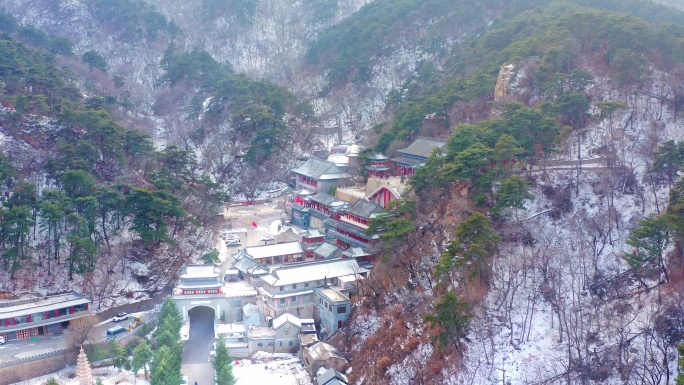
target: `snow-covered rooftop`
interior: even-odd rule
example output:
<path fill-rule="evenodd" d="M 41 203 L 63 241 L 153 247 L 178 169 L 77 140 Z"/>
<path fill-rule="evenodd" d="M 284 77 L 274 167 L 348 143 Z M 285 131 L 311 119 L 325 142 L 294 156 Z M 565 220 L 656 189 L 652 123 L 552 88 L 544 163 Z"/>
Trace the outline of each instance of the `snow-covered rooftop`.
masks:
<path fill-rule="evenodd" d="M 339 253 L 340 248 L 337 246 L 327 242 L 324 242 L 314 250 L 314 254 L 323 258 L 328 258 L 333 257 L 339 254 L 338 251 Z"/>
<path fill-rule="evenodd" d="M 319 342 L 311 346 L 308 350 L 310 356 L 315 360 L 326 360 L 334 357 L 339 358 L 343 358 L 337 349 L 333 346 L 324 342 Z"/>
<path fill-rule="evenodd" d="M 337 154 L 333 154 L 329 156 L 328 155 L 327 161 L 335 164 L 338 166 L 345 166 L 349 165 L 350 161 L 349 157 L 347 155 Z"/>
<path fill-rule="evenodd" d="M 278 243 L 270 245 L 263 246 L 249 247 L 246 248 L 246 252 L 254 259 L 270 258 L 271 257 L 288 255 L 297 254 L 303 253 L 303 250 L 299 242 L 289 242 L 287 243 Z"/>
<path fill-rule="evenodd" d="M 314 291 L 313 289 L 309 290 L 288 291 L 280 292 L 273 294 L 270 293 L 261 287 L 258 288 L 259 293 L 265 296 L 275 299 L 287 298 L 292 297 L 297 297 L 301 295 L 312 294 Z"/>
<path fill-rule="evenodd" d="M 258 316 L 259 312 L 258 308 L 255 304 L 249 303 L 248 303 L 243 306 L 243 314 L 246 316 L 252 315 L 253 314 L 257 314 Z"/>
<path fill-rule="evenodd" d="M 291 169 L 294 173 L 310 177 L 319 180 L 331 180 L 348 178 L 349 176 L 335 164 L 324 160 L 312 157 L 308 159 L 305 163 L 296 168 Z"/>
<path fill-rule="evenodd" d="M 245 326 L 241 323 L 228 323 L 224 324 L 218 323 L 215 326 L 215 332 L 217 336 L 229 336 L 239 334 L 243 334 L 244 336 L 245 330 Z"/>
<path fill-rule="evenodd" d="M 315 290 L 328 299 L 333 302 L 340 302 L 349 301 L 349 298 L 345 295 L 337 290 L 332 288 L 318 288 Z"/>
<path fill-rule="evenodd" d="M 300 334 L 300 343 L 302 347 L 306 347 L 311 345 L 319 341 L 314 329 L 314 333 Z"/>
<path fill-rule="evenodd" d="M 302 237 L 307 238 L 314 238 L 321 237 L 324 235 L 322 234 L 321 234 L 319 230 L 315 229 L 310 229 L 300 234 Z"/>
<path fill-rule="evenodd" d="M 63 308 L 90 303 L 91 301 L 77 293 L 70 293 L 68 294 L 57 295 L 41 298 L 43 297 L 5 301 L 0 302 L 0 319 L 6 319 L 29 314 L 45 312 L 58 309 Z"/>
<path fill-rule="evenodd" d="M 251 327 L 249 330 L 249 338 L 252 339 L 271 339 L 275 337 L 275 332 L 273 328 L 267 327 Z"/>
<path fill-rule="evenodd" d="M 273 320 L 273 328 L 275 329 L 279 328 L 283 325 L 288 322 L 298 327 L 301 327 L 301 319 L 291 314 L 286 312 Z"/>
<path fill-rule="evenodd" d="M 257 293 L 254 287 L 248 283 L 244 281 L 239 281 L 233 282 L 224 283 L 222 290 L 226 297 L 237 297 L 256 296 Z"/>
<path fill-rule="evenodd" d="M 317 384 L 322 385 L 340 385 L 349 384 L 348 380 L 345 376 L 334 369 L 329 369 L 321 368 L 317 374 L 316 379 Z"/>
<path fill-rule="evenodd" d="M 244 273 L 254 275 L 256 276 L 261 275 L 268 274 L 268 268 L 262 264 L 255 261 L 246 254 L 248 253 L 244 250 L 233 256 L 236 260 L 232 267 Z"/>
<path fill-rule="evenodd" d="M 339 281 L 344 282 L 342 283 L 356 282 L 356 281 L 364 279 L 364 277 L 356 275 L 349 275 L 347 276 L 343 276 L 337 277 Z"/>
<path fill-rule="evenodd" d="M 188 265 L 186 268 L 186 273 L 180 276 L 182 279 L 195 278 L 214 278 L 220 276 L 216 273 L 214 265 Z"/>
<path fill-rule="evenodd" d="M 360 267 L 355 259 L 332 259 L 300 263 L 282 266 L 274 270 L 271 275 L 261 277 L 265 282 L 273 286 L 279 286 L 326 279 L 365 273 L 367 270 Z"/>

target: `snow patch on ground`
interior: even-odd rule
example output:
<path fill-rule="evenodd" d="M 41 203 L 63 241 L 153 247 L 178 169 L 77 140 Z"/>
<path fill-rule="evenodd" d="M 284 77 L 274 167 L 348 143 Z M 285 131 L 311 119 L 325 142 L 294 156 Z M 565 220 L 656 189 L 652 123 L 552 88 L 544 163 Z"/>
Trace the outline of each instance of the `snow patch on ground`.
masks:
<path fill-rule="evenodd" d="M 102 381 L 103 385 L 148 385 L 151 383 L 146 379 L 142 378 L 142 371 L 137 379 L 132 372 L 127 370 L 119 370 L 112 366 L 111 367 L 95 368 L 92 369 L 93 377 L 93 382 L 98 378 Z M 67 366 L 66 368 L 54 373 L 13 384 L 14 385 L 44 385 L 51 379 L 55 379 L 61 385 L 78 385 L 79 381 L 75 378 L 76 366 Z"/>
<path fill-rule="evenodd" d="M 361 314 L 357 316 L 351 326 L 354 330 L 354 333 L 358 339 L 354 348 L 357 349 L 361 345 L 372 335 L 380 328 L 381 323 L 382 319 L 377 314 L 374 310 L 370 313 L 366 314 Z"/>
<path fill-rule="evenodd" d="M 444 373 L 448 384 L 500 384 L 504 380 L 513 384 L 548 383 L 565 383 L 567 371 L 573 379 L 584 373 L 602 384 L 622 384 L 618 365 L 629 366 L 632 374 L 669 370 L 671 378 L 676 374 L 676 351 L 653 332 L 656 318 L 663 314 L 663 293 L 659 287 L 648 291 L 626 272 L 629 267 L 621 256 L 632 249 L 625 242 L 638 220 L 648 214 L 661 212 L 666 208 L 669 188 L 666 183 L 653 185 L 648 182 L 647 173 L 653 149 L 668 140 L 684 140 L 684 126 L 657 97 L 668 84 L 656 80 L 663 75 L 656 72 L 649 96 L 640 91 L 637 98 L 630 93 L 623 94 L 611 87 L 609 79 L 597 78 L 592 97 L 593 101 L 622 100 L 630 107 L 614 113 L 612 124 L 608 119 L 592 123 L 581 132 L 574 132 L 555 156 L 555 160 L 584 160 L 607 156 L 607 149 L 616 148 L 611 167 L 568 167 L 532 173 L 539 187 L 534 190 L 535 199 L 519 216 L 526 219 L 554 207 L 554 202 L 543 193 L 541 186 L 553 186 L 557 193 L 565 189 L 571 189 L 572 208 L 555 219 L 546 214 L 516 223 L 534 239 L 535 244 L 503 243 L 500 255 L 493 263 L 492 288 L 472 323 L 464 363 L 466 369 L 457 376 L 450 375 L 450 369 Z M 658 368 L 664 355 L 669 367 Z M 575 367 L 581 356 L 584 368 Z M 627 183 L 631 173 L 635 182 Z M 658 283 L 649 281 L 647 285 L 654 287 Z M 598 114 L 598 108 L 594 107 L 592 113 Z"/>
<path fill-rule="evenodd" d="M 233 372 L 234 376 L 238 379 L 237 385 L 262 385 L 266 384 L 291 385 L 311 385 L 312 383 L 308 373 L 305 371 L 301 362 L 295 355 L 284 353 L 276 353 L 258 352 L 253 355 L 253 360 L 239 360 L 234 363 Z M 270 362 L 262 362 L 258 360 L 268 361 Z"/>
<path fill-rule="evenodd" d="M 389 367 L 386 373 L 390 376 L 390 384 L 395 385 L 409 385 L 414 383 L 414 379 L 417 369 L 424 366 L 427 361 L 432 355 L 434 350 L 432 345 L 428 343 L 421 344 L 400 362 Z"/>

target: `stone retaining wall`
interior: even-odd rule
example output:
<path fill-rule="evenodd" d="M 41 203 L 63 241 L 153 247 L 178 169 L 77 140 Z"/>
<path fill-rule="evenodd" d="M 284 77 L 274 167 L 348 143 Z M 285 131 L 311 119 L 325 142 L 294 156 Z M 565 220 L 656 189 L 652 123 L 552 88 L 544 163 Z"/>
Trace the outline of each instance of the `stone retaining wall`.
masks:
<path fill-rule="evenodd" d="M 0 368 L 0 385 L 6 385 L 53 373 L 63 369 L 68 365 L 75 365 L 78 351 L 74 350 L 69 351 L 63 350 L 46 354 L 45 358 L 31 357 L 26 362 L 22 362 L 6 367 Z"/>

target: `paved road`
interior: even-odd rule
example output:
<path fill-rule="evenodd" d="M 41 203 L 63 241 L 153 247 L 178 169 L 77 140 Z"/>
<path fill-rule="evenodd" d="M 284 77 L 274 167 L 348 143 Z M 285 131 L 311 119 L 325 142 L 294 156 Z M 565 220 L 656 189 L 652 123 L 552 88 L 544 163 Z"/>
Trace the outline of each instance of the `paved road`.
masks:
<path fill-rule="evenodd" d="M 56 336 L 41 337 L 36 340 L 20 340 L 10 341 L 3 345 L 0 345 L 0 363 L 21 359 L 47 353 L 51 353 L 59 350 L 66 349 L 68 344 L 72 342 L 69 335 L 70 331 L 65 328 L 64 335 Z M 110 320 L 92 327 L 88 334 L 88 341 L 102 341 L 106 339 L 106 330 L 112 327 L 117 326 L 127 327 L 131 320 L 115 323 Z M 152 311 L 147 311 L 133 314 L 141 314 L 146 322 L 157 314 Z"/>
<path fill-rule="evenodd" d="M 24 340 L 12 341 L 0 346 L 0 363 L 11 361 L 41 354 L 50 353 L 55 351 L 64 349 L 66 347 L 68 338 L 66 334 L 58 336 L 41 337 L 39 340 Z"/>
<path fill-rule="evenodd" d="M 105 322 L 96 325 L 92 327 L 88 334 L 88 341 L 102 341 L 106 339 L 106 330 L 113 327 L 120 326 L 125 328 L 129 326 L 133 319 L 129 317 L 129 319 L 124 321 L 116 322 L 112 322 L 111 319 Z M 137 315 L 142 315 L 144 322 L 147 322 L 154 317 L 158 316 L 158 312 L 152 310 L 149 311 L 130 313 L 130 316 Z"/>
<path fill-rule="evenodd" d="M 195 380 L 200 385 L 214 385 L 214 370 L 212 364 L 208 362 L 210 352 L 213 348 L 214 336 L 214 316 L 213 309 L 205 307 L 197 307 L 190 310 L 190 328 L 189 339 L 185 343 L 182 361 L 182 374 L 188 376 L 189 384 L 194 385 Z"/>

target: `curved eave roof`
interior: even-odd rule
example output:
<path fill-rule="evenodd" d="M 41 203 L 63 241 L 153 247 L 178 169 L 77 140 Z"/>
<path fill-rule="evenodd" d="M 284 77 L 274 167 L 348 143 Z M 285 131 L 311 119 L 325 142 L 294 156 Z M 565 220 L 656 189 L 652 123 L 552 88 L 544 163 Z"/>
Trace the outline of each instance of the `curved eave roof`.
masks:
<path fill-rule="evenodd" d="M 332 174 L 324 174 L 317 178 L 319 180 L 333 180 L 350 178 L 350 175 L 346 173 L 336 173 Z"/>

